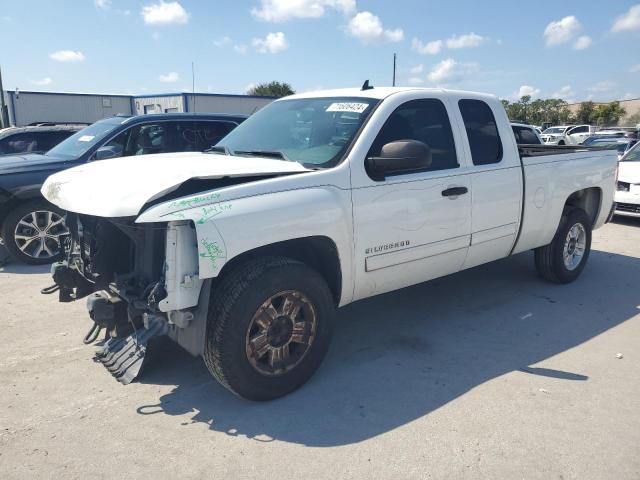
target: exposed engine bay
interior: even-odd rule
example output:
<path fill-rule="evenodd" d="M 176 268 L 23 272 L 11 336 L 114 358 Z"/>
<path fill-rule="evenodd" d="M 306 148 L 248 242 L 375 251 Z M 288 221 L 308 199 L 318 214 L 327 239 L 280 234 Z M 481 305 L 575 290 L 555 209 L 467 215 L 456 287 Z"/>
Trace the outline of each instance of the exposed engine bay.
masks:
<path fill-rule="evenodd" d="M 168 324 L 158 308 L 161 301 L 168 296 L 165 287 L 165 259 L 168 224 L 162 223 L 134 224 L 135 217 L 105 218 L 73 213 L 68 213 L 66 222 L 70 232 L 64 240 L 66 259 L 51 266 L 53 278 L 57 286 L 60 302 L 69 302 L 87 297 L 87 307 L 91 318 L 95 323 L 85 339 L 85 344 L 97 339 L 101 330 L 106 331 L 105 338 L 96 356 L 122 383 L 128 383 L 136 377 L 142 365 L 148 340 L 153 336 L 168 333 Z"/>

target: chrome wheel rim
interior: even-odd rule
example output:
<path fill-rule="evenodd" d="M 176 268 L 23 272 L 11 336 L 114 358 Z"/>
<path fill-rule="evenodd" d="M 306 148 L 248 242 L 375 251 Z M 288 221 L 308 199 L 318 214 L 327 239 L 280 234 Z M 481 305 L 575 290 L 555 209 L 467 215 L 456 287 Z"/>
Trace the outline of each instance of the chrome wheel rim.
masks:
<path fill-rule="evenodd" d="M 571 271 L 576 269 L 581 263 L 585 253 L 586 247 L 586 231 L 583 225 L 579 223 L 575 223 L 569 230 L 566 237 L 563 252 L 563 259 L 566 268 Z"/>
<path fill-rule="evenodd" d="M 278 293 L 267 299 L 258 309 L 251 320 L 246 336 L 246 355 L 253 368 L 263 375 L 274 376 L 285 374 L 297 366 L 309 351 L 315 339 L 317 326 L 317 317 L 315 309 L 307 296 L 298 291 L 289 290 Z"/>
<path fill-rule="evenodd" d="M 64 218 L 59 214 L 55 212 L 46 210 L 38 210 L 29 213 L 22 217 L 18 222 L 15 228 L 14 237 L 16 245 L 23 254 L 31 258 L 38 259 L 47 259 L 55 257 L 59 252 L 61 248 L 61 235 L 67 234 L 68 230 L 64 223 Z"/>

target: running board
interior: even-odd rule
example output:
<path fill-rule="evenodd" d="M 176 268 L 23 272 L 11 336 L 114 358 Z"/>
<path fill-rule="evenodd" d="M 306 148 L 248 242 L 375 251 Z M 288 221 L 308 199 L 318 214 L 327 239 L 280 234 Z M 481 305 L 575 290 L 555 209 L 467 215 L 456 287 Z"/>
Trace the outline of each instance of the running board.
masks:
<path fill-rule="evenodd" d="M 165 334 L 164 327 L 161 322 L 154 322 L 149 329 L 143 328 L 134 332 L 129 336 L 122 338 L 110 338 L 100 345 L 96 352 L 95 360 L 101 362 L 117 381 L 125 385 L 130 383 L 138 377 L 144 364 L 147 351 L 147 346 L 150 339 L 155 336 Z"/>

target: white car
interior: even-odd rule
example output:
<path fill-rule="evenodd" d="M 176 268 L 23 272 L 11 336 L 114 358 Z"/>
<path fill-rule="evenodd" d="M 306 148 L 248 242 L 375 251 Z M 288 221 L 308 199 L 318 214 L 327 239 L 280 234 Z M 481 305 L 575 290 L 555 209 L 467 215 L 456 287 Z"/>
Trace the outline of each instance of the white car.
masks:
<path fill-rule="evenodd" d="M 576 145 L 580 144 L 587 138 L 595 133 L 597 127 L 588 125 L 566 125 L 562 126 L 553 126 L 546 129 L 541 136 L 544 144 L 551 145 Z"/>
<path fill-rule="evenodd" d="M 335 308 L 355 301 L 419 283 L 533 249 L 536 268 L 543 278 L 559 284 L 577 280 L 589 257 L 592 230 L 603 226 L 613 205 L 617 159 L 614 151 L 564 150 L 539 145 L 518 147 L 505 111 L 498 97 L 471 92 L 408 88 L 372 88 L 366 84 L 360 89 L 331 90 L 294 95 L 275 101 L 252 115 L 207 153 L 160 154 L 93 162 L 51 175 L 41 189 L 47 199 L 68 213 L 67 259 L 51 267 L 61 302 L 86 297 L 90 317 L 96 322 L 86 341 L 91 341 L 103 327 L 109 335 L 97 356 L 123 384 L 138 376 L 150 337 L 164 333 L 195 356 L 202 356 L 212 375 L 225 387 L 240 396 L 258 401 L 280 397 L 302 386 L 318 368 L 329 347 Z"/>
<path fill-rule="evenodd" d="M 640 143 L 637 143 L 632 149 L 628 151 L 619 163 L 619 169 L 617 187 L 615 194 L 615 215 L 640 217 Z"/>

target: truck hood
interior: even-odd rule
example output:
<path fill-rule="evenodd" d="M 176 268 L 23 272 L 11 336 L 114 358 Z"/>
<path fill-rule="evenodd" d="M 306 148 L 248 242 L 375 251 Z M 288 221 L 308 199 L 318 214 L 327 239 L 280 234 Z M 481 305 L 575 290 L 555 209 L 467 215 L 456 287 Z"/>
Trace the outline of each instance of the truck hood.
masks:
<path fill-rule="evenodd" d="M 186 181 L 193 179 L 210 179 L 246 177 L 299 173 L 310 171 L 296 162 L 263 158 L 201 153 L 171 153 L 128 157 L 92 162 L 54 174 L 46 180 L 41 190 L 45 198 L 62 209 L 73 212 L 102 217 L 121 217 L 138 215 L 145 204 L 175 190 Z"/>
<path fill-rule="evenodd" d="M 628 183 L 636 184 L 640 184 L 640 162 L 636 161 L 619 161 L 619 167 L 618 180 Z"/>
<path fill-rule="evenodd" d="M 62 166 L 67 162 L 64 159 L 41 154 L 25 153 L 26 154 L 14 155 L 0 155 L 0 174 L 4 174 L 54 168 Z"/>

